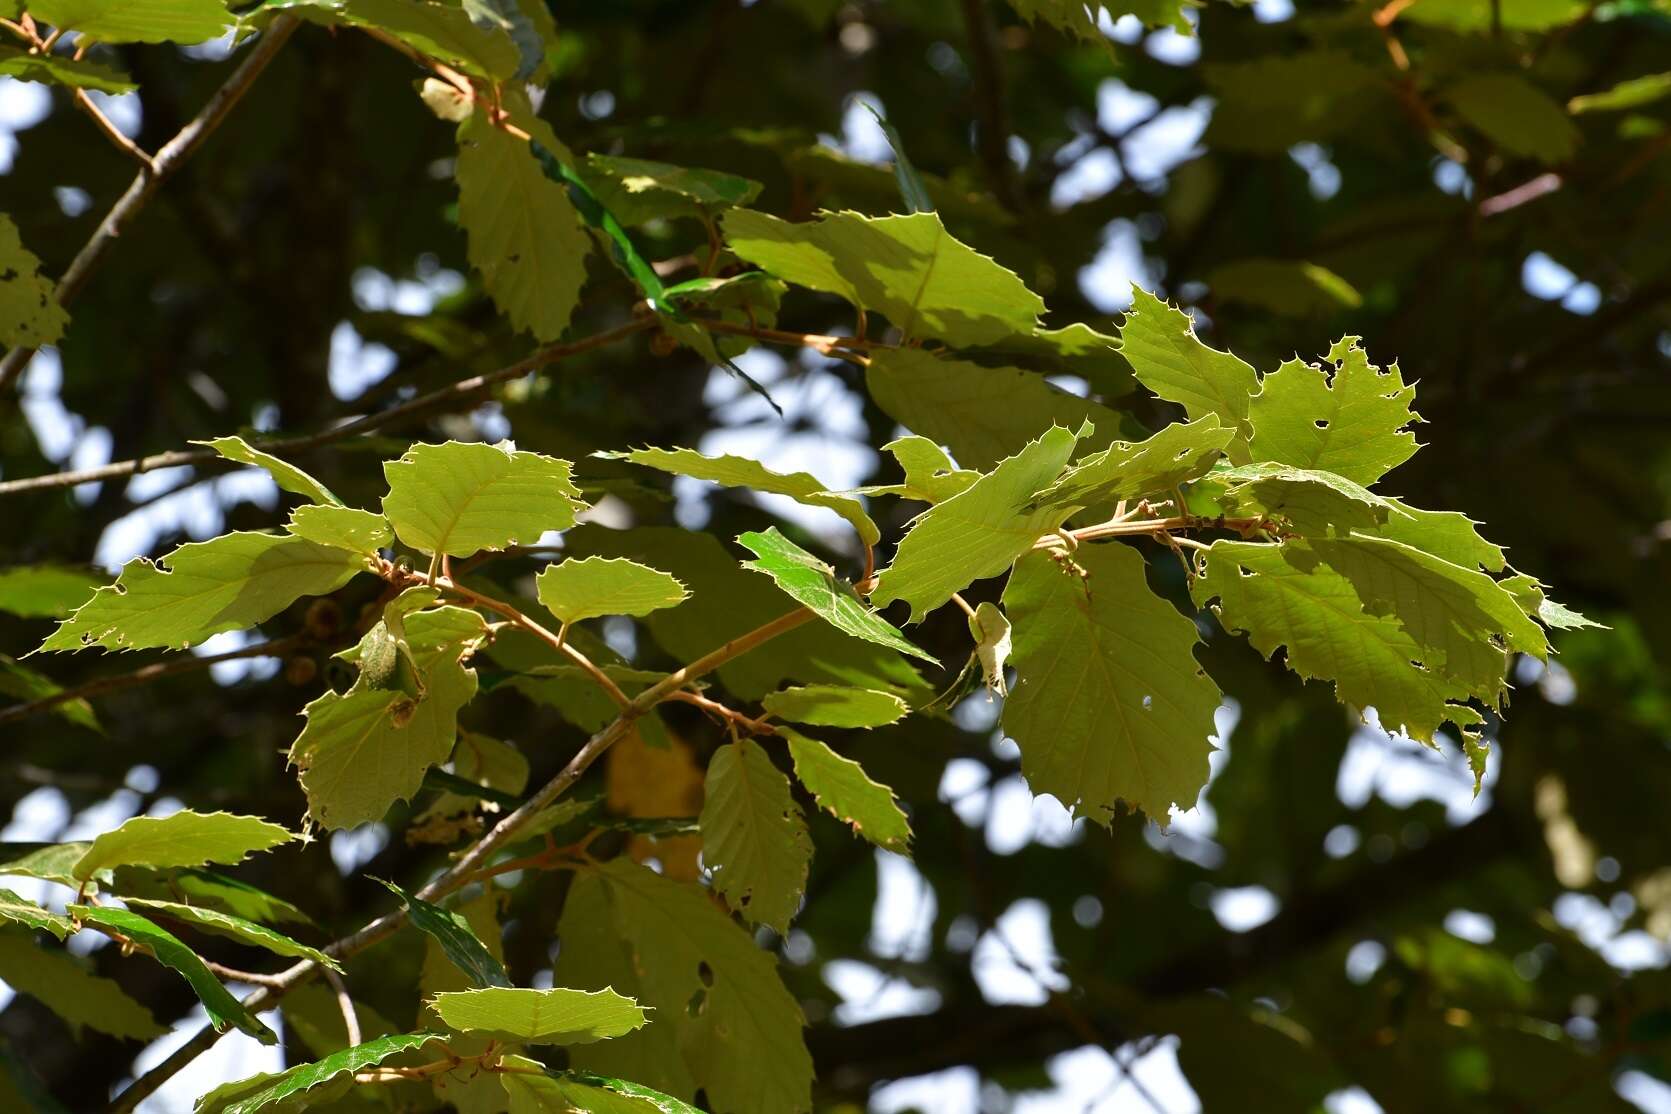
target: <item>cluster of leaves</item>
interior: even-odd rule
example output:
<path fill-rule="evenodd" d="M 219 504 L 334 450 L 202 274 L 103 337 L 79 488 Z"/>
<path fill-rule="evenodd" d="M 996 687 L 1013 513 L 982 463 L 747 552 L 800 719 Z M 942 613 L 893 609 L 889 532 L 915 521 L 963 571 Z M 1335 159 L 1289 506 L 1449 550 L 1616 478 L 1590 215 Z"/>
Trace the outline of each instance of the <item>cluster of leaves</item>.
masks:
<path fill-rule="evenodd" d="M 1193 806 L 1206 782 L 1220 690 L 1199 662 L 1199 610 L 1390 730 L 1432 745 L 1446 723 L 1460 732 L 1477 780 L 1486 770 L 1481 728 L 1504 707 L 1511 654 L 1548 659 L 1548 630 L 1588 626 L 1458 513 L 1417 508 L 1376 488 L 1417 450 L 1413 386 L 1346 336 L 1316 362 L 1293 359 L 1265 371 L 1200 341 L 1187 313 L 1140 290 L 1118 334 L 1044 327 L 1045 303 L 1021 277 L 955 238 L 900 152 L 904 215 L 833 211 L 796 222 L 751 209 L 761 184 L 728 173 L 570 150 L 533 111 L 522 86 L 549 73 L 555 35 L 541 4 L 272 0 L 242 19 L 249 28 L 287 17 L 371 31 L 438 65 L 424 100 L 457 128 L 458 213 L 482 287 L 512 326 L 544 342 L 562 339 L 582 302 L 592 253 L 618 268 L 663 340 L 720 365 L 772 330 L 786 296 L 833 295 L 856 310 L 857 336 L 818 342 L 860 365 L 872 400 L 911 433 L 888 444 L 902 477 L 850 493 L 746 459 L 664 447 L 606 451 L 597 457 L 795 501 L 844 519 L 868 556 L 885 541 L 871 501 L 891 497 L 922 505 L 879 574 L 851 578 L 775 526 L 736 537 L 749 561 L 711 537 L 577 524 L 595 484 L 571 462 L 501 443 L 416 444 L 383 466 L 388 489 L 378 510 L 349 506 L 299 468 L 237 436 L 204 443 L 227 460 L 259 467 L 299 500 L 279 531 L 237 531 L 128 564 L 115 583 L 87 592 L 85 576 L 51 565 L 9 570 L 2 585 L 17 614 L 63 616 L 41 651 L 189 649 L 222 632 L 255 630 L 305 598 L 332 596 L 363 575 L 384 591 L 338 659 L 352 678 L 310 701 L 290 753 L 313 826 L 349 829 L 434 791 L 412 834 L 456 846 L 503 812 L 480 873 L 450 879 L 467 897 L 451 909 L 396 889 L 410 924 L 428 936 L 422 1030 L 304 1035 L 319 1060 L 217 1088 L 198 1102 L 203 1114 L 330 1102 L 357 1085 L 425 1086 L 462 1108 L 669 1112 L 701 1097 L 719 1112 L 809 1111 L 813 1072 L 798 1005 L 748 928 L 787 933 L 805 895 L 815 840 L 800 795 L 879 848 L 908 854 L 911 822 L 893 790 L 809 730 L 864 731 L 941 713 L 947 698 L 981 684 L 998 696 L 1030 787 L 1105 825 L 1126 807 L 1159 821 Z M 0 918 L 57 937 L 94 929 L 179 972 L 216 1025 L 276 1039 L 164 921 L 299 959 L 296 982 L 340 959 L 273 929 L 299 912 L 206 867 L 274 848 L 292 833 L 256 818 L 185 811 L 28 853 L 0 870 L 73 888 L 66 913 L 0 893 Z M 503 687 L 550 705 L 605 747 L 668 732 L 655 705 L 685 699 L 722 716 L 730 736 L 708 759 L 698 811 L 635 826 L 584 798 L 555 802 L 572 780 L 529 796 L 527 758 L 507 742 L 460 730 L 461 714 Z M 530 865 L 574 875 L 562 907 L 554 990 L 512 987 L 502 960 L 491 876 Z M 143 1006 L 50 948 L 2 936 L 0 976 L 80 1024 L 129 1038 L 160 1032 Z M 217 3 L 31 5 L 41 22 L 106 42 L 199 41 L 229 25 Z M 68 320 L 8 221 L 0 224 L 0 337 L 29 348 L 61 338 Z M 939 663 L 878 610 L 903 601 L 914 624 L 955 603 L 968 612 L 969 659 L 956 681 L 923 673 Z M 634 229 L 694 220 L 711 241 L 702 276 L 668 285 L 640 251 Z M 1527 112 L 1509 78 L 1461 82 L 1448 96 L 1458 113 L 1511 149 Z M 637 671 L 609 652 L 600 620 L 636 618 L 669 657 L 712 664 L 722 701 L 704 691 L 702 673 Z M 565 552 L 534 579 L 536 605 L 473 586 L 472 571 L 493 555 L 552 543 Z M 643 866 L 654 847 L 594 856 L 600 831 L 659 839 L 698 837 L 702 859 Z M 13 73 L 89 88 L 119 88 L 84 61 L 37 54 Z M 1022 3 L 1018 15 L 1089 36 L 1104 5 Z M 1185 418 L 1151 432 L 1114 403 L 1138 384 Z M 8 684 L 33 698 L 58 691 L 47 675 L 7 659 Z M 1149 559 L 1182 566 L 1188 595 L 1158 591 Z M 1100 400 L 1060 391 L 1038 371 L 1083 373 Z M 1281 75 L 1222 73 L 1227 102 L 1242 82 L 1287 89 Z M 965 604 L 962 592 L 1001 577 L 1001 603 Z M 1135 12 L 1155 25 L 1188 26 L 1179 7 Z M 1562 153 L 1542 128 L 1525 153 L 1556 162 Z M 563 1046 L 561 1069 L 524 1054 L 527 1046 Z M 64 702 L 61 713 L 90 723 L 85 702 Z M 303 1005 L 286 1022 L 308 1031 Z"/>

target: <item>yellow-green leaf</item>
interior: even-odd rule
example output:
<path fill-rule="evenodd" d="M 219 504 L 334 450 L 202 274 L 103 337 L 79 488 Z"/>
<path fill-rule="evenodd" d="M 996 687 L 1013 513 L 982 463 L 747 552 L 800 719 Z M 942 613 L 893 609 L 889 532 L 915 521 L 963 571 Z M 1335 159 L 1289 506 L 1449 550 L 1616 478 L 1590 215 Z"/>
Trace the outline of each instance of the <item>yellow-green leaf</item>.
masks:
<path fill-rule="evenodd" d="M 850 825 L 856 833 L 878 846 L 899 854 L 908 854 L 911 835 L 907 819 L 890 789 L 870 779 L 859 763 L 839 755 L 825 744 L 788 728 L 780 728 L 778 732 L 786 738 L 798 777 L 820 806 L 838 819 Z"/>
<path fill-rule="evenodd" d="M 504 446 L 450 441 L 440 445 L 414 444 L 400 459 L 383 465 L 390 490 L 383 500 L 383 511 L 401 541 L 425 553 L 466 557 L 483 550 L 500 550 L 514 544 L 531 544 L 547 531 L 572 527 L 576 512 L 584 506 L 572 481 L 569 462 Z"/>
<path fill-rule="evenodd" d="M 77 879 L 90 879 L 100 870 L 127 865 L 154 867 L 195 867 L 211 863 L 236 864 L 251 854 L 272 849 L 295 838 L 289 830 L 256 817 L 219 812 L 207 814 L 184 810 L 165 817 L 133 816 L 117 828 L 99 835 L 76 863 L 72 872 Z"/>
<path fill-rule="evenodd" d="M 746 738 L 718 748 L 709 764 L 700 823 L 703 837 L 703 858 L 717 889 L 732 907 L 752 923 L 768 925 L 784 935 L 804 893 L 812 848 L 801 812 L 791 796 L 789 782 L 762 748 Z"/>
<path fill-rule="evenodd" d="M 591 992 L 561 988 L 541 989 L 497 987 L 480 987 L 463 991 L 438 993 L 428 1001 L 442 1021 L 452 1029 L 514 1042 L 545 1044 L 581 1044 L 623 1035 L 644 1026 L 649 1020 L 637 1003 L 610 990 Z"/>

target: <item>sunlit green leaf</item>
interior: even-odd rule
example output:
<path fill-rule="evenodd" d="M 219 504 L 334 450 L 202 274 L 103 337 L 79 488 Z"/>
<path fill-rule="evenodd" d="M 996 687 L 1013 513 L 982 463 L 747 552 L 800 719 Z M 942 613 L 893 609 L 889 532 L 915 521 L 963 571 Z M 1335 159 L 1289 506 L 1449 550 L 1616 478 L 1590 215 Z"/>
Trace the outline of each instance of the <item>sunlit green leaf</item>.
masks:
<path fill-rule="evenodd" d="M 325 486 L 302 470 L 273 455 L 252 447 L 239 436 L 225 436 L 218 439 L 194 442 L 209 447 L 225 459 L 262 468 L 268 472 L 281 489 L 303 496 L 311 502 L 326 505 L 340 505 L 341 501 Z"/>
<path fill-rule="evenodd" d="M 849 728 L 865 728 L 885 726 L 901 720 L 910 710 L 906 702 L 893 693 L 835 685 L 813 685 L 791 688 L 767 695 L 763 702 L 767 712 L 780 718 L 803 724 Z"/>
<path fill-rule="evenodd" d="M 911 836 L 908 821 L 889 788 L 871 779 L 857 762 L 839 755 L 824 743 L 807 737 L 792 729 L 780 728 L 778 732 L 786 738 L 797 776 L 821 807 L 853 828 L 854 832 L 882 848 L 900 854 L 908 854 Z"/>
<path fill-rule="evenodd" d="M 383 465 L 390 490 L 383 500 L 383 511 L 402 542 L 426 553 L 445 553 L 458 558 L 515 544 L 533 544 L 545 531 L 566 529 L 574 524 L 576 512 L 583 507 L 567 461 L 501 446 L 450 441 L 440 445 L 416 444 L 399 459 Z"/>
<path fill-rule="evenodd" d="M 256 817 L 217 812 L 207 814 L 183 810 L 164 817 L 139 816 L 131 818 L 117 828 L 99 835 L 76 863 L 73 872 L 76 879 L 91 879 L 98 871 L 116 866 L 195 867 L 211 863 L 236 864 L 251 854 L 272 849 L 295 838 L 291 831 Z"/>
<path fill-rule="evenodd" d="M 645 1013 L 633 1000 L 607 990 L 592 992 L 555 988 L 545 990 L 503 987 L 481 987 L 475 989 L 437 994 L 428 1003 L 450 1028 L 508 1041 L 544 1044 L 579 1044 L 623 1035 L 647 1024 Z"/>
<path fill-rule="evenodd" d="M 790 793 L 789 783 L 760 746 L 745 738 L 717 749 L 708 768 L 701 822 L 704 861 L 726 902 L 752 923 L 768 925 L 784 935 L 804 893 L 812 849 L 803 818 Z"/>

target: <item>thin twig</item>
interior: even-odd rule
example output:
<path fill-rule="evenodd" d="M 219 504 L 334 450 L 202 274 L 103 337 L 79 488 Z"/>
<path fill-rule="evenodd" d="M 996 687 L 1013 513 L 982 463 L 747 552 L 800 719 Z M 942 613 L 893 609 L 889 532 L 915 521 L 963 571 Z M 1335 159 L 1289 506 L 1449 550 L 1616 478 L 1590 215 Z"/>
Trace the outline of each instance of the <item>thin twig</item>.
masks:
<path fill-rule="evenodd" d="M 77 88 L 74 93 L 75 103 L 92 119 L 95 124 L 117 148 L 140 163 L 144 173 L 154 176 L 159 172 L 152 157 L 122 132 L 97 106 L 85 89 Z"/>
<path fill-rule="evenodd" d="M 205 959 L 204 964 L 209 970 L 220 978 L 267 988 L 276 988 L 282 985 L 282 974 L 265 974 L 246 971 L 230 967 Z"/>
<path fill-rule="evenodd" d="M 125 193 L 118 200 L 59 280 L 55 294 L 60 305 L 67 306 L 73 301 L 116 239 L 162 185 L 214 132 L 298 27 L 299 19 L 286 15 L 275 18 L 252 51 L 209 99 L 200 112 L 150 159 L 150 166 L 143 166 Z M 35 350 L 21 344 L 9 350 L 0 362 L 0 391 L 16 381 Z"/>
<path fill-rule="evenodd" d="M 325 977 L 332 987 L 343 1018 L 347 1043 L 350 1047 L 359 1045 L 363 1039 L 356 1008 L 348 991 L 345 981 L 337 972 L 329 968 L 324 968 Z"/>

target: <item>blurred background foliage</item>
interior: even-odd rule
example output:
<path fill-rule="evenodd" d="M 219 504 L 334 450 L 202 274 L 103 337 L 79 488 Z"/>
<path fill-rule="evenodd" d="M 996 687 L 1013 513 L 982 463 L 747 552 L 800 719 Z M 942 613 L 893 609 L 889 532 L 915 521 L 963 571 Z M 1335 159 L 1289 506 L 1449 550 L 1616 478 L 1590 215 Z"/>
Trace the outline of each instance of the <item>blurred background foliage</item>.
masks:
<path fill-rule="evenodd" d="M 1351 333 L 1417 381 L 1425 449 L 1400 471 L 1399 491 L 1421 507 L 1464 510 L 1571 604 L 1614 630 L 1561 635 L 1549 669 L 1525 662 L 1479 798 L 1461 757 L 1388 738 L 1206 624 L 1210 672 L 1228 692 L 1213 783 L 1169 832 L 1130 816 L 1104 832 L 1028 795 L 987 699 L 866 736 L 851 751 L 912 807 L 914 860 L 885 857 L 822 821 L 807 907 L 779 948 L 788 984 L 806 1006 L 824 1110 L 1671 1111 L 1671 156 L 1671 78 L 1671 48 L 1671 12 L 1661 0 L 1452 0 L 1214 5 L 1190 12 L 1193 36 L 1110 18 L 1087 40 L 984 0 L 553 0 L 559 32 L 540 112 L 573 149 L 725 169 L 765 184 L 757 207 L 802 220 L 821 208 L 898 209 L 887 145 L 860 100 L 886 108 L 954 234 L 1014 269 L 1050 303 L 1049 324 L 1111 327 L 1135 280 L 1194 309 L 1203 336 L 1266 370 Z M 62 347 L 40 354 L 0 414 L 0 481 L 131 457 L 242 429 L 308 431 L 517 360 L 530 351 L 478 289 L 456 221 L 452 131 L 424 108 L 412 63 L 362 36 L 304 26 L 221 130 L 124 234 L 77 304 Z M 305 803 L 280 758 L 371 589 L 266 625 L 301 648 L 108 694 L 84 717 L 40 716 L 0 723 L 0 808 L 7 840 L 74 838 L 170 802 L 299 819 Z M 746 451 L 846 487 L 880 478 L 877 446 L 894 434 L 853 367 L 815 357 L 741 356 L 785 408 L 783 419 L 686 351 L 663 357 L 633 339 L 512 384 L 472 410 L 432 415 L 297 460 L 352 503 L 381 495 L 380 461 L 414 439 L 500 439 L 582 462 L 594 450 L 649 442 Z M 5 497 L 6 562 L 117 563 L 185 539 L 279 522 L 265 477 L 206 467 Z M 0 78 L 0 200 L 50 274 L 60 273 L 134 172 L 61 92 Z M 405 816 L 250 863 L 245 876 L 316 915 L 320 942 L 357 926 L 388 897 L 368 876 L 416 878 L 445 853 L 402 840 Z M 69 1110 L 95 1109 L 132 1068 L 138 1046 L 82 1032 L 19 996 L 0 1013 L 6 1059 Z M 171 137 L 233 65 L 223 45 L 108 50 L 141 91 L 101 102 L 149 150 Z M 622 467 L 588 460 L 581 475 L 616 524 L 677 524 L 728 539 L 780 510 L 687 482 L 655 488 Z M 592 787 L 622 811 L 682 815 L 719 731 L 694 708 L 664 714 L 675 748 L 622 751 Z M 520 690 L 473 703 L 465 725 L 519 746 L 539 783 L 575 751 L 582 732 Z M 525 883 L 504 916 L 506 961 L 520 984 L 549 969 L 563 876 Z M 349 965 L 357 994 L 405 1027 L 422 948 L 404 936 Z M 159 967 L 118 963 L 109 947 L 92 960 L 167 1019 L 190 1009 L 189 991 Z M 592 281 L 572 337 L 624 321 L 632 290 L 594 254 Z M 701 225 L 673 220 L 634 230 L 651 259 L 706 250 Z M 794 295 L 778 324 L 818 334 L 852 328 L 835 300 Z M 948 662 L 967 653 L 961 618 L 939 613 L 916 636 Z M 46 620 L 0 617 L 0 649 L 20 656 L 50 628 Z M 647 669 L 675 661 L 623 620 L 610 641 Z M 87 657 L 44 667 L 66 685 L 139 665 Z M 1116 402 L 1153 427 L 1165 406 L 1130 394 Z M 491 575 L 526 594 L 528 568 L 501 561 Z M 834 531 L 816 517 L 792 523 L 810 543 Z M 167 1090 L 148 1109 L 184 1109 L 185 1093 Z M 676 870 L 692 847 L 652 847 Z"/>

